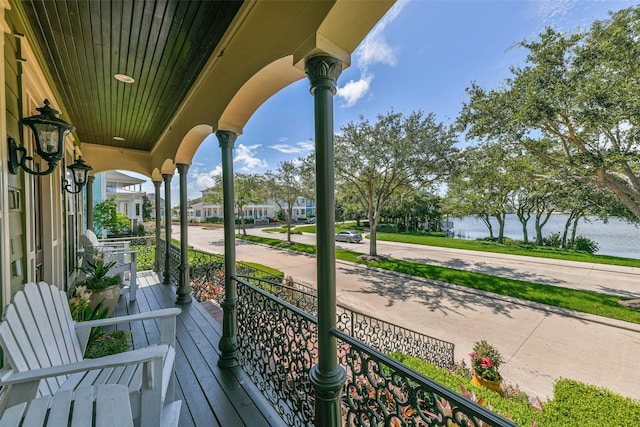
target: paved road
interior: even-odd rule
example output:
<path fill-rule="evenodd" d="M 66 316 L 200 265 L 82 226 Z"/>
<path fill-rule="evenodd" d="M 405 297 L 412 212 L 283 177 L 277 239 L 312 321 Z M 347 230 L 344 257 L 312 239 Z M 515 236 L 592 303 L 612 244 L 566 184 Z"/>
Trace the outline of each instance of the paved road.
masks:
<path fill-rule="evenodd" d="M 507 381 L 519 385 L 525 391 L 544 399 L 552 395 L 553 381 L 559 377 L 566 377 L 605 387 L 627 396 L 640 399 L 640 390 L 637 386 L 640 380 L 637 357 L 640 352 L 640 326 L 587 315 L 581 316 L 566 310 L 551 310 L 547 307 L 430 281 L 369 268 L 344 262 L 338 262 L 336 271 L 338 299 L 341 303 L 400 325 L 456 344 L 456 360 L 467 359 L 475 340 L 486 339 L 500 350 L 506 362 L 501 371 Z M 239 241 L 236 250 L 238 260 L 257 262 L 281 269 L 297 281 L 315 286 L 316 265 L 313 257 Z M 189 227 L 189 243 L 197 248 L 216 253 L 223 253 L 223 231 Z M 534 257 L 534 265 L 516 266 L 505 257 L 502 267 L 514 275 L 520 269 L 542 265 L 542 271 L 528 274 L 549 279 L 566 273 L 564 263 L 544 263 Z M 573 283 L 568 276 L 561 279 L 563 286 L 584 287 L 594 276 L 595 269 L 590 266 L 572 273 L 580 282 Z M 620 292 L 631 292 L 617 286 L 619 275 L 639 283 L 637 271 L 613 271 L 617 279 L 607 281 Z M 431 253 L 423 254 L 433 249 L 410 246 L 404 249 L 416 259 L 436 257 Z M 480 252 L 478 260 L 471 254 L 467 265 L 488 263 L 491 256 Z M 392 244 L 381 244 L 379 253 L 391 253 Z M 293 240 L 302 241 L 310 236 L 297 236 Z M 494 273 L 501 269 L 493 265 Z M 454 253 L 455 260 L 462 254 Z"/>
<path fill-rule="evenodd" d="M 464 270 L 489 274 L 508 278 L 617 295 L 640 298 L 640 268 L 568 261 L 560 260 L 454 249 L 392 242 L 378 241 L 377 253 L 395 258 Z M 337 247 L 368 253 L 369 249 L 369 242 L 366 238 L 361 244 L 335 242 Z M 301 235 L 293 235 L 291 240 L 302 243 L 315 244 L 315 234 L 307 233 Z M 266 233 L 259 228 L 247 230 L 251 234 L 274 238 L 284 236 L 272 233 Z"/>

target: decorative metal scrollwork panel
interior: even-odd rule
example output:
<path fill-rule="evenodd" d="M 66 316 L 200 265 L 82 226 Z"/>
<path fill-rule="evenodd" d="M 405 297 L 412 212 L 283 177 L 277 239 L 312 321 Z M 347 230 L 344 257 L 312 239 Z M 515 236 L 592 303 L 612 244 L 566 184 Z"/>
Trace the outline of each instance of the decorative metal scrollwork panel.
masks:
<path fill-rule="evenodd" d="M 477 404 L 423 376 L 377 351 L 344 334 L 336 331 L 338 338 L 339 356 L 340 362 L 347 372 L 347 380 L 343 390 L 343 417 L 347 426 L 440 426 L 477 427 L 504 426 L 515 427 L 515 424 Z"/>
<path fill-rule="evenodd" d="M 338 311 L 338 328 L 346 333 L 385 354 L 398 352 L 425 360 L 437 366 L 449 369 L 454 366 L 454 344 L 428 336 L 370 316 L 340 307 Z"/>
<path fill-rule="evenodd" d="M 313 425 L 314 416 L 314 391 L 309 379 L 309 371 L 317 361 L 317 325 L 313 318 L 294 308 L 283 304 L 245 282 L 238 282 L 238 328 L 238 345 L 241 365 L 257 386 L 278 411 L 288 425 L 297 426 Z"/>
<path fill-rule="evenodd" d="M 174 244 L 170 244 L 169 251 L 169 259 L 170 257 L 169 270 L 170 276 L 174 283 L 178 283 L 179 281 L 180 273 L 179 268 L 181 263 L 181 259 L 180 248 Z"/>

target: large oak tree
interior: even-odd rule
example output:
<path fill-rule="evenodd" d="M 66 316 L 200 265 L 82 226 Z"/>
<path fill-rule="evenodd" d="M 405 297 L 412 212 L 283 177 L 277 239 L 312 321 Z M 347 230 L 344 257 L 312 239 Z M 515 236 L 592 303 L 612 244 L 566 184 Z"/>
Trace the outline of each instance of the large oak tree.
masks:
<path fill-rule="evenodd" d="M 465 104 L 458 122 L 468 129 L 468 137 L 491 140 L 505 139 L 518 141 L 530 152 L 560 171 L 564 180 L 575 180 L 608 188 L 640 221 L 640 104 L 638 96 L 640 87 L 640 7 L 631 7 L 611 14 L 609 19 L 595 22 L 588 31 L 561 33 L 549 28 L 534 41 L 523 41 L 518 45 L 528 50 L 527 62 L 522 67 L 512 67 L 512 76 L 497 89 L 487 90 L 475 84 L 468 88 L 469 99 Z"/>
<path fill-rule="evenodd" d="M 396 192 L 408 188 L 418 189 L 430 186 L 449 172 L 454 159 L 456 138 L 453 130 L 441 123 L 436 122 L 434 114 L 425 115 L 422 111 L 413 112 L 407 116 L 392 111 L 385 115 L 378 115 L 376 123 L 372 124 L 367 120 L 347 123 L 335 137 L 335 169 L 338 192 L 352 194 L 367 214 L 370 227 L 370 256 L 377 257 L 376 230 L 381 213 Z"/>

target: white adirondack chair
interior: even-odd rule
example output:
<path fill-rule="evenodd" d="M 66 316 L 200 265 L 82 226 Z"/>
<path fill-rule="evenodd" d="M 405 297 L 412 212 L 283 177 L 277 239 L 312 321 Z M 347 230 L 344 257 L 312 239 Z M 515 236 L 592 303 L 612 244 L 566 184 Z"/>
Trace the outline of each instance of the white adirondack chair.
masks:
<path fill-rule="evenodd" d="M 81 238 L 81 244 L 83 247 L 83 254 L 82 267 L 88 267 L 88 262 L 92 261 L 97 254 L 104 257 L 106 262 L 115 261 L 117 262 L 110 270 L 110 274 L 118 274 L 122 276 L 123 282 L 122 294 L 129 293 L 129 301 L 135 301 L 138 287 L 137 282 L 137 251 L 128 250 L 128 243 L 125 247 L 120 244 L 100 244 L 94 232 L 88 229 L 85 234 Z M 84 278 L 82 273 L 79 280 Z"/>
<path fill-rule="evenodd" d="M 18 427 L 22 426 L 51 427 L 86 426 L 105 427 L 134 427 L 130 405 L 128 389 L 125 385 L 115 384 L 100 384 L 94 388 L 90 387 L 78 389 L 75 394 L 70 391 L 59 392 L 52 396 L 43 396 L 28 403 L 26 402 L 8 408 L 1 414 L 0 427 Z"/>
<path fill-rule="evenodd" d="M 77 323 L 72 320 L 66 294 L 54 286 L 41 282 L 37 284 L 28 283 L 14 295 L 12 303 L 7 306 L 0 328 L 0 343 L 10 365 L 0 370 L 0 386 L 10 386 L 0 405 L 0 412 L 5 408 L 46 395 L 52 395 L 57 392 L 108 383 L 124 384 L 129 388 L 132 412 L 135 419 L 139 419 L 140 426 L 156 427 L 161 425 L 161 419 L 177 419 L 181 402 L 163 403 L 173 401 L 176 317 L 181 311 L 178 307 L 107 319 Z M 97 359 L 82 359 L 91 327 L 154 319 L 159 320 L 159 344 Z"/>

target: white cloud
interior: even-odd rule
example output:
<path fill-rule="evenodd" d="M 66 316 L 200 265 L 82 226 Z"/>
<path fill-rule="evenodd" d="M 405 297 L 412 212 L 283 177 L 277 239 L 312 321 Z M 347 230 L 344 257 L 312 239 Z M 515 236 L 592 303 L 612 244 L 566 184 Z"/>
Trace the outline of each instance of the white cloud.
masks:
<path fill-rule="evenodd" d="M 314 150 L 314 143 L 310 139 L 306 141 L 302 141 L 298 142 L 294 145 L 283 144 L 279 144 L 268 146 L 271 148 L 285 154 L 300 154 L 309 152 Z M 282 141 L 282 137 L 280 140 Z"/>
<path fill-rule="evenodd" d="M 286 137 L 280 137 L 279 140 L 281 142 L 287 142 L 288 140 L 288 138 Z"/>
<path fill-rule="evenodd" d="M 388 44 L 384 35 L 384 31 L 387 26 L 395 20 L 407 3 L 406 1 L 398 1 L 384 16 L 364 40 L 355 53 L 358 60 L 358 65 L 364 73 L 371 64 L 382 63 L 392 66 L 397 65 L 397 59 L 393 50 Z"/>
<path fill-rule="evenodd" d="M 359 68 L 361 72 L 361 76 L 359 80 L 351 80 L 345 84 L 342 88 L 338 88 L 337 95 L 345 99 L 345 107 L 352 107 L 369 92 L 374 76 L 369 70 L 370 65 L 380 63 L 394 66 L 398 63 L 394 50 L 387 42 L 385 38 L 384 31 L 387 26 L 395 20 L 407 3 L 407 1 L 398 1 L 385 15 L 364 40 L 354 54 L 355 61 L 354 62 Z"/>
<path fill-rule="evenodd" d="M 578 0 L 538 0 L 531 3 L 535 14 L 540 20 L 542 25 L 551 27 L 557 31 L 571 31 L 575 30 L 577 26 L 585 28 L 589 27 L 594 18 L 592 11 L 599 6 L 602 2 L 592 1 L 590 2 Z M 541 32 L 544 28 L 540 28 L 536 33 Z"/>
<path fill-rule="evenodd" d="M 214 184 L 214 176 L 222 174 L 222 168 L 220 164 L 212 170 L 208 172 L 200 173 L 195 174 L 193 181 L 195 184 L 194 188 L 198 190 L 203 190 L 212 187 Z"/>
<path fill-rule="evenodd" d="M 559 21 L 568 14 L 570 10 L 576 6 L 578 0 L 539 0 L 533 3 L 537 13 L 543 20 L 546 25 Z"/>
<path fill-rule="evenodd" d="M 374 76 L 371 74 L 363 75 L 360 80 L 357 81 L 351 80 L 345 84 L 342 88 L 338 88 L 337 93 L 338 97 L 344 98 L 346 107 L 350 107 L 356 104 L 356 102 L 366 95 L 369 90 L 371 82 Z"/>
<path fill-rule="evenodd" d="M 247 171 L 253 171 L 259 169 L 265 169 L 268 165 L 266 161 L 255 156 L 255 151 L 262 145 L 256 144 L 257 145 L 246 146 L 243 144 L 239 144 L 236 148 L 236 154 L 234 159 L 234 163 L 238 163 L 240 166 L 240 170 Z"/>

